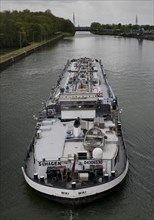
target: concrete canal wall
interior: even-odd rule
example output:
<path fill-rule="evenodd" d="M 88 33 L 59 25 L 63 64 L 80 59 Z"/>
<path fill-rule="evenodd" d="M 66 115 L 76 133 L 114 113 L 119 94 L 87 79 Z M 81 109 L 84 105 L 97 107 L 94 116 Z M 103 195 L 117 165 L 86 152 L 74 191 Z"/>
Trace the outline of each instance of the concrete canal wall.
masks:
<path fill-rule="evenodd" d="M 2 70 L 12 64 L 31 54 L 43 47 L 53 42 L 55 42 L 60 39 L 63 38 L 64 35 L 62 34 L 60 35 L 59 35 L 51 39 L 44 42 L 38 43 L 40 44 L 34 45 L 32 48 L 32 45 L 29 49 L 28 47 L 26 48 L 25 46 L 25 50 L 21 52 L 20 51 L 16 54 L 18 55 L 13 55 L 11 56 L 10 54 L 10 57 L 2 61 L 0 61 L 0 70 Z"/>

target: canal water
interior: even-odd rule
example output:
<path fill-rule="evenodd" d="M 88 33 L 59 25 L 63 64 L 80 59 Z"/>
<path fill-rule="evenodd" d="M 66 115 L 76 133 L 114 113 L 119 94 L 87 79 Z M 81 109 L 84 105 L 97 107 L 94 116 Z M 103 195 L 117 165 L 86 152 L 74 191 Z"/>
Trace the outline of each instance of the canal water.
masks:
<path fill-rule="evenodd" d="M 154 42 L 145 40 L 141 41 L 136 39 L 107 36 L 96 36 L 86 32 L 84 33 L 76 33 L 75 37 L 67 38 L 61 40 L 55 44 L 38 51 L 4 70 L 0 74 L 0 112 L 1 116 L 0 149 L 0 198 L 1 202 L 0 207 L 0 219 L 5 220 L 87 220 L 91 219 L 100 220 L 151 220 L 154 218 L 153 201 L 153 193 L 154 185 L 153 172 L 154 170 L 153 163 L 153 55 Z M 44 198 L 40 197 L 27 186 L 23 178 L 21 170 L 26 152 L 27 147 L 31 139 L 34 130 L 35 122 L 34 115 L 36 115 L 41 108 L 42 102 L 48 98 L 50 88 L 56 83 L 57 79 L 68 59 L 80 57 L 89 57 L 101 59 L 104 65 L 108 79 L 114 91 L 118 98 L 120 107 L 122 110 L 122 123 L 124 130 L 124 137 L 128 151 L 129 161 L 130 165 L 128 174 L 125 180 L 114 190 L 107 196 L 99 200 L 84 207 L 76 209 L 70 209 Z"/>

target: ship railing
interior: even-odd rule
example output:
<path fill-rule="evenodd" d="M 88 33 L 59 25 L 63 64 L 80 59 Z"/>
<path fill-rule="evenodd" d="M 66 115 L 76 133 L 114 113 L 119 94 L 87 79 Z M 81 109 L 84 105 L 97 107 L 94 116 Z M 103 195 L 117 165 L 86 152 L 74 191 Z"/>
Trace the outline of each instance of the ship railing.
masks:
<path fill-rule="evenodd" d="M 116 170 L 111 171 L 111 175 L 109 176 L 106 169 L 103 169 L 103 167 L 96 165 L 93 166 L 94 170 L 91 168 L 83 170 L 75 170 L 74 177 L 75 178 L 76 176 L 76 179 L 71 179 L 74 181 L 80 181 L 79 175 L 81 174 L 79 173 L 89 173 L 89 175 L 93 173 L 93 177 L 91 180 L 89 179 L 85 182 L 81 180 L 82 183 L 81 188 L 91 187 L 92 186 L 101 184 L 109 182 L 120 176 L 124 171 L 126 168 L 126 163 L 125 163 L 122 170 L 120 170 L 120 172 Z M 36 161 L 39 163 L 48 163 L 51 161 L 59 161 L 59 162 L 58 166 L 55 166 L 55 169 L 59 169 L 67 167 L 64 165 L 66 164 L 67 166 L 67 161 L 70 160 L 71 160 L 73 164 L 74 157 L 73 155 L 71 156 L 70 154 L 70 157 L 63 157 L 58 160 L 55 160 L 55 158 L 52 158 L 40 161 Z M 42 177 L 38 177 L 38 179 L 37 183 L 42 184 L 48 185 L 48 180 L 46 177 L 42 183 L 41 178 Z M 56 182 L 52 184 L 52 187 L 66 188 L 68 187 L 60 184 L 59 185 L 59 181 Z M 30 175 L 28 173 L 25 168 L 26 175 L 31 179 L 35 181 L 35 176 L 33 177 Z M 50 164 L 49 166 L 46 167 L 50 167 Z M 50 183 L 49 186 L 51 186 Z M 102 168 L 102 172 L 101 170 Z M 61 162 L 63 163 L 60 163 Z M 53 168 L 54 170 L 54 167 Z M 89 177 L 90 179 L 90 176 Z"/>
<path fill-rule="evenodd" d="M 100 59 L 99 63 L 102 71 L 102 75 L 103 75 L 105 81 L 108 88 L 108 90 L 109 96 L 113 98 L 114 100 L 116 98 L 112 89 L 107 79 L 106 75 L 103 64 L 102 63 Z"/>
<path fill-rule="evenodd" d="M 32 151 L 33 155 L 33 160 L 35 160 L 34 157 L 34 148 L 35 138 L 36 134 L 34 134 L 31 139 L 31 141 L 27 148 L 27 152 L 26 157 L 24 160 L 24 164 L 25 172 L 27 167 L 27 162 L 30 157 L 30 154 Z"/>
<path fill-rule="evenodd" d="M 55 87 L 51 89 L 51 92 L 47 100 L 50 100 L 55 96 L 59 89 L 60 82 L 63 77 L 63 76 L 65 73 L 68 67 L 71 62 L 72 61 L 67 60 L 67 62 L 64 68 L 59 76 L 59 80 L 58 78 L 57 83 Z"/>

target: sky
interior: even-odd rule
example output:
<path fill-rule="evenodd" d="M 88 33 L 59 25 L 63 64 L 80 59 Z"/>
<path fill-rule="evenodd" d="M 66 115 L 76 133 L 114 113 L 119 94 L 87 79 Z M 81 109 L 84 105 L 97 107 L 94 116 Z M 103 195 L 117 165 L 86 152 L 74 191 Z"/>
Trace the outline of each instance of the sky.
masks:
<path fill-rule="evenodd" d="M 138 24 L 141 25 L 147 25 L 145 24 L 154 25 L 154 0 L 0 0 L 0 11 L 8 10 L 13 11 L 11 10 L 16 10 L 21 11 L 25 9 L 29 9 L 31 11 L 43 11 L 50 9 L 55 16 L 60 17 L 71 20 L 73 23 L 73 12 L 75 17 L 75 26 L 90 26 L 92 22 L 98 22 L 101 24 L 119 24 L 117 23 L 126 24 L 135 24 L 137 15 Z"/>

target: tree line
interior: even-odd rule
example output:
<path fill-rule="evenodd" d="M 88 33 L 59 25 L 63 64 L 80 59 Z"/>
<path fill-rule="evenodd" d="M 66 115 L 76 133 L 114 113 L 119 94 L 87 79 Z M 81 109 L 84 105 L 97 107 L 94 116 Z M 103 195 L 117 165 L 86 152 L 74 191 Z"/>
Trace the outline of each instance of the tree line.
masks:
<path fill-rule="evenodd" d="M 122 25 L 121 23 L 117 24 L 101 24 L 97 22 L 93 22 L 92 24 L 91 22 L 91 29 L 93 30 L 92 32 L 96 34 L 98 33 L 99 34 L 105 34 L 126 35 L 135 34 L 139 32 L 139 31 L 143 31 L 144 30 L 146 32 L 150 31 L 149 32 L 149 33 L 153 31 L 154 31 L 154 26 L 150 25 L 140 25 L 134 24 L 136 25 L 130 24 Z"/>
<path fill-rule="evenodd" d="M 50 10 L 46 10 L 45 12 L 31 12 L 30 10 L 26 9 L 27 10 L 19 11 L 6 11 L 0 12 L 0 47 L 2 48 L 6 48 L 17 47 L 15 48 L 26 46 L 34 42 L 38 42 L 46 40 L 51 38 L 57 34 L 63 32 L 67 32 L 73 35 L 74 35 L 75 31 L 75 28 L 72 22 L 63 18 L 60 18 L 53 15 Z"/>

